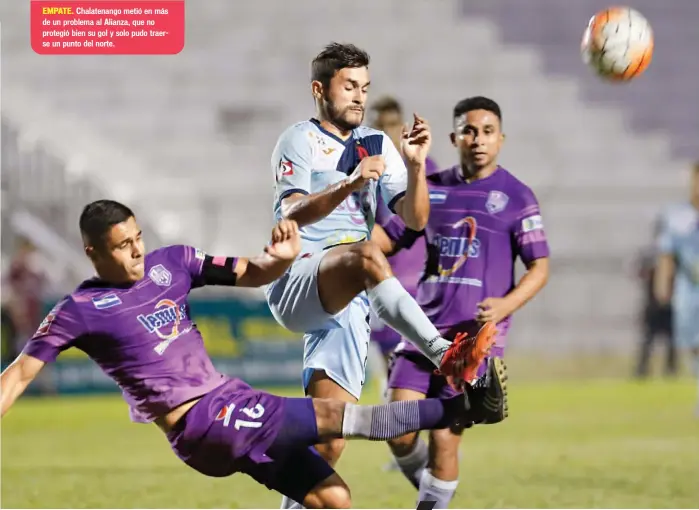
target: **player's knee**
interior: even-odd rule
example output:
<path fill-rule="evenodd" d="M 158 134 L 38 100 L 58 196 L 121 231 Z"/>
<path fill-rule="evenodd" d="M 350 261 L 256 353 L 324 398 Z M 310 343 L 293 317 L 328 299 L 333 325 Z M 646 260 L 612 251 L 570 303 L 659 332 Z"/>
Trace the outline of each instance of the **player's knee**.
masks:
<path fill-rule="evenodd" d="M 388 441 L 389 446 L 395 457 L 404 457 L 410 454 L 414 449 L 418 439 L 417 433 L 411 433 L 392 439 Z"/>
<path fill-rule="evenodd" d="M 356 264 L 362 279 L 372 284 L 376 284 L 391 276 L 391 272 L 390 265 L 380 248 L 377 244 L 370 242 L 362 242 L 357 245 L 355 253 L 357 254 L 356 260 Z"/>
<path fill-rule="evenodd" d="M 333 475 L 317 486 L 308 493 L 304 499 L 303 504 L 305 508 L 329 508 L 338 509 L 351 508 L 351 495 L 349 487 L 346 484 L 337 474 Z"/>
<path fill-rule="evenodd" d="M 448 473 L 452 474 L 458 471 L 460 435 L 449 429 L 439 429 L 431 432 L 430 439 L 430 451 L 432 470 L 436 473 Z"/>
<path fill-rule="evenodd" d="M 321 508 L 344 509 L 351 508 L 352 503 L 351 500 L 351 494 L 349 488 L 345 485 L 341 487 L 337 485 L 330 490 L 326 491 L 323 495 L 323 502 Z"/>
<path fill-rule="evenodd" d="M 345 447 L 345 439 L 339 438 L 315 446 L 318 452 L 329 464 L 334 465 L 340 457 Z"/>

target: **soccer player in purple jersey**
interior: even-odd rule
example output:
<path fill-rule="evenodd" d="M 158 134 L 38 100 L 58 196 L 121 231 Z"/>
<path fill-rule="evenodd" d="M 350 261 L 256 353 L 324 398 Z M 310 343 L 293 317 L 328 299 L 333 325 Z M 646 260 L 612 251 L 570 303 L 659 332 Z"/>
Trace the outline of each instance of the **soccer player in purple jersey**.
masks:
<path fill-rule="evenodd" d="M 381 243 L 383 252 L 393 252 L 411 244 L 418 235 L 426 239 L 428 260 L 418 287 L 417 301 L 445 338 L 457 338 L 488 322 L 497 324 L 498 334 L 491 354 L 502 357 L 512 314 L 537 294 L 547 282 L 549 251 L 538 203 L 533 191 L 496 162 L 504 137 L 501 129 L 502 113 L 497 103 L 485 97 L 472 97 L 458 103 L 454 109 L 452 143 L 458 150 L 460 164 L 428 177 L 431 212 L 426 228 L 419 233 L 411 231 L 395 216 L 373 240 Z M 447 508 L 458 485 L 458 450 L 462 429 L 458 426 L 430 432 L 430 451 L 414 432 L 388 442 L 403 473 L 419 491 L 419 500 L 437 501 L 436 508 Z M 446 398 L 456 393 L 442 376 L 436 375 L 424 356 L 404 341 L 396 349 L 390 370 L 388 384 L 391 402 L 437 397 Z M 518 256 L 528 269 L 519 282 L 514 280 L 514 263 Z"/>
<path fill-rule="evenodd" d="M 259 257 L 247 258 L 210 256 L 189 246 L 169 246 L 146 254 L 140 229 L 131 210 L 118 202 L 103 200 L 86 205 L 79 222 L 86 251 L 98 275 L 84 282 L 52 309 L 16 360 L 0 375 L 2 417 L 46 364 L 55 360 L 62 351 L 74 347 L 84 351 L 121 388 L 134 422 L 155 423 L 166 436 L 175 454 L 186 464 L 206 476 L 223 477 L 240 472 L 310 508 L 348 508 L 352 502 L 346 484 L 311 446 L 342 437 L 384 441 L 413 430 L 439 428 L 458 423 L 487 423 L 503 420 L 506 401 L 504 365 L 491 362 L 488 376 L 466 389 L 469 395 L 377 406 L 361 406 L 332 399 L 284 398 L 253 389 L 244 382 L 217 372 L 206 352 L 202 337 L 191 317 L 187 298 L 190 290 L 207 285 L 218 285 L 255 287 L 269 283 L 284 273 L 300 253 L 300 238 L 296 222 L 282 219 L 273 229 L 271 241 Z"/>

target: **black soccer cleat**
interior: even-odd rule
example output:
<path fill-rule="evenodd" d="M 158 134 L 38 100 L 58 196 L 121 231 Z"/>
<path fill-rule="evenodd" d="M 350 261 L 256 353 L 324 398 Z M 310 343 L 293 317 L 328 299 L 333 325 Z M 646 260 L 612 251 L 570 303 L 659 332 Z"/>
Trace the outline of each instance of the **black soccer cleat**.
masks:
<path fill-rule="evenodd" d="M 501 422 L 508 417 L 507 382 L 508 377 L 506 366 L 502 358 L 493 357 L 488 359 L 486 373 L 482 376 L 472 385 L 467 384 L 465 393 L 467 421 L 477 424 L 493 424 Z"/>

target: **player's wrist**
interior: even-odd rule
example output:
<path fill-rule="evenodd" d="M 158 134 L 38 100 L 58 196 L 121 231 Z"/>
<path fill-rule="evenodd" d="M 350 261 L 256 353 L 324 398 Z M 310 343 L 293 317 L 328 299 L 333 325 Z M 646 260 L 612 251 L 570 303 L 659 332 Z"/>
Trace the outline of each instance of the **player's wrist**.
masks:
<path fill-rule="evenodd" d="M 344 179 L 342 187 L 346 190 L 352 192 L 359 191 L 363 187 L 364 183 L 361 177 L 355 177 L 351 176 Z"/>
<path fill-rule="evenodd" d="M 426 158 L 420 158 L 420 160 L 414 161 L 407 161 L 406 166 L 409 171 L 414 174 L 420 174 L 424 175 L 426 171 Z"/>

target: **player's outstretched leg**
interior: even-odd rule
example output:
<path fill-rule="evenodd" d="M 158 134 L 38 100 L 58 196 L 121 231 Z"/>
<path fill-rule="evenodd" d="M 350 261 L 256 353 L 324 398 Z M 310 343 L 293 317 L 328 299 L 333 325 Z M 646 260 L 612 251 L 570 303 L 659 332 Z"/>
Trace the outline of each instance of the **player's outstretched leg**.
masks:
<path fill-rule="evenodd" d="M 329 440 L 335 437 L 356 438 L 375 441 L 385 441 L 415 431 L 441 429 L 456 425 L 469 427 L 474 423 L 495 423 L 503 420 L 507 415 L 507 377 L 505 365 L 500 358 L 490 358 L 487 371 L 473 386 L 467 385 L 468 400 L 462 395 L 445 398 L 395 402 L 387 404 L 371 406 L 364 406 L 328 400 L 313 400 L 320 440 Z"/>
<path fill-rule="evenodd" d="M 449 375 L 455 375 L 463 369 L 465 374 L 475 374 L 495 340 L 494 324 L 477 337 L 464 339 L 458 350 L 447 340 L 443 338 L 413 298 L 393 275 L 389 263 L 379 247 L 370 241 L 332 248 L 323 258 L 318 268 L 318 291 L 321 304 L 327 313 L 336 314 L 345 308 L 357 294 L 366 290 L 372 307 L 379 318 L 414 344 L 437 366 Z"/>

